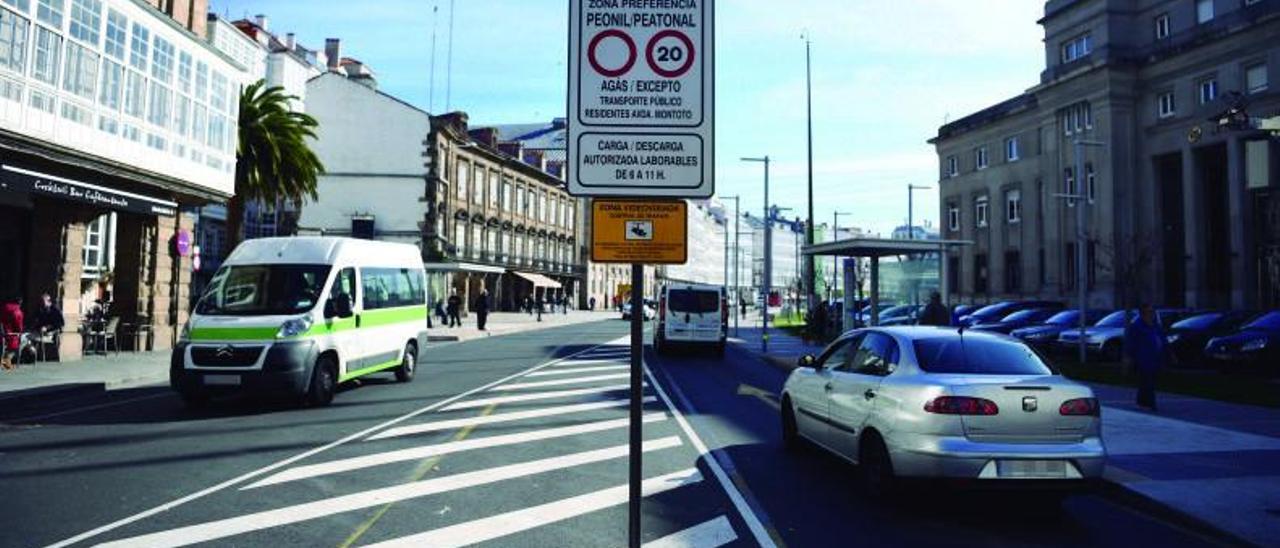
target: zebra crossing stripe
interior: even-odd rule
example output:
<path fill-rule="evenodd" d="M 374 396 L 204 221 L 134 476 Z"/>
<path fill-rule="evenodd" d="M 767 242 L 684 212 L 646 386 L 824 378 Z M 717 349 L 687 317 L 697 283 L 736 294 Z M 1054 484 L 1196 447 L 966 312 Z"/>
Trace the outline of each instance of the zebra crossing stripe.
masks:
<path fill-rule="evenodd" d="M 598 491 L 536 506 L 510 512 L 370 545 L 378 548 L 430 546 L 434 548 L 448 548 L 472 545 L 557 522 L 626 503 L 629 495 L 629 486 L 625 484 Z M 703 478 L 697 470 L 692 468 L 644 480 L 641 486 L 643 496 L 648 497 L 700 482 Z"/>
<path fill-rule="evenodd" d="M 268 477 L 241 489 L 246 490 L 302 479 L 328 475 L 399 462 L 418 460 L 465 451 L 545 440 L 627 427 L 629 419 L 623 418 L 562 427 L 421 446 L 291 468 Z M 666 420 L 668 415 L 662 412 L 645 414 L 641 422 L 648 423 Z"/>
<path fill-rule="evenodd" d="M 567 385 L 572 384 L 578 384 L 610 380 L 626 379 L 630 377 L 630 373 L 619 373 L 615 374 L 607 374 L 575 378 L 508 384 L 492 388 L 493 391 L 504 391 Z"/>
<path fill-rule="evenodd" d="M 609 365 L 605 366 L 588 367 L 568 369 L 551 369 L 531 373 L 525 376 L 527 377 L 551 376 L 584 373 L 591 373 L 605 371 L 609 371 L 626 370 L 630 369 L 630 365 Z"/>
<path fill-rule="evenodd" d="M 729 520 L 724 516 L 720 516 L 714 519 L 650 542 L 643 544 L 642 548 L 716 548 L 732 542 L 738 538 Z"/>
<path fill-rule="evenodd" d="M 630 387 L 629 383 L 605 386 L 565 390 L 504 396 L 464 401 L 452 404 L 441 409 L 441 411 L 450 411 L 483 407 L 508 403 L 522 402 L 597 394 L 619 391 L 627 391 Z"/>
<path fill-rule="evenodd" d="M 625 457 L 630 447 L 625 445 L 480 470 L 361 492 L 265 511 L 118 540 L 98 545 L 107 548 L 145 546 L 149 548 L 175 547 L 216 540 L 236 535 L 309 520 L 365 508 L 558 470 Z M 678 435 L 644 442 L 642 451 L 651 452 L 680 446 L 682 442 Z"/>
<path fill-rule="evenodd" d="M 442 421 L 391 428 L 366 439 L 366 442 L 394 437 L 461 428 L 469 426 L 489 424 L 560 415 L 628 406 L 630 402 L 626 399 L 620 399 L 552 407 L 516 412 Z M 655 397 L 649 396 L 642 400 L 643 404 L 657 401 Z"/>
<path fill-rule="evenodd" d="M 554 363 L 551 367 L 555 368 L 566 367 L 573 367 L 593 365 L 622 364 L 628 364 L 628 356 L 618 356 L 620 357 L 609 359 L 597 359 L 567 360 Z"/>

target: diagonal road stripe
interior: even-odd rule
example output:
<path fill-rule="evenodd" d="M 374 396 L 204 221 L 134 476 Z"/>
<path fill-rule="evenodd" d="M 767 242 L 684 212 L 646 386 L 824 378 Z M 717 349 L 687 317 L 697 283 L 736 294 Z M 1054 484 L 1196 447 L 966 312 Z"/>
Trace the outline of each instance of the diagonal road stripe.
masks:
<path fill-rule="evenodd" d="M 629 451 L 628 444 L 603 449 L 497 467 L 367 491 L 189 526 L 103 543 L 100 547 L 126 547 L 145 546 L 149 548 L 175 547 L 220 539 L 236 535 L 309 520 L 354 510 L 487 484 L 557 470 L 624 457 Z M 642 451 L 649 452 L 681 446 L 678 435 L 644 442 Z"/>
<path fill-rule="evenodd" d="M 435 530 L 381 542 L 368 546 L 380 548 L 402 547 L 411 548 L 426 546 L 434 548 L 448 548 L 472 545 L 502 537 L 622 504 L 628 502 L 629 486 L 624 484 L 606 489 L 549 503 L 450 526 Z M 644 480 L 641 485 L 643 496 L 652 496 L 701 481 L 703 476 L 695 469 L 688 469 Z"/>
<path fill-rule="evenodd" d="M 576 425 L 467 440 L 463 440 L 409 448 L 291 468 L 268 477 L 241 489 L 245 490 L 303 479 L 340 473 L 387 464 L 430 458 L 464 451 L 496 447 L 564 437 L 588 433 L 601 432 L 628 426 L 630 419 L 624 418 Z M 642 422 L 648 423 L 666 420 L 668 415 L 660 412 L 643 415 Z"/>
<path fill-rule="evenodd" d="M 630 388 L 629 384 L 612 385 L 577 389 L 522 394 L 463 401 L 444 407 L 440 411 L 450 411 L 484 407 L 488 405 L 533 401 L 587 395 L 595 395 L 618 391 L 626 391 Z"/>
<path fill-rule="evenodd" d="M 738 538 L 726 516 L 720 516 L 714 519 L 647 543 L 643 544 L 642 548 L 717 548 L 734 541 Z"/>
<path fill-rule="evenodd" d="M 564 360 L 557 362 L 551 366 L 555 368 L 568 367 L 575 367 L 592 365 L 629 364 L 629 359 L 626 355 L 612 359 L 584 359 Z"/>
<path fill-rule="evenodd" d="M 600 381 L 625 379 L 630 377 L 630 373 L 619 373 L 615 374 L 608 374 L 566 379 L 508 384 L 499 386 L 491 389 L 495 391 L 519 390 L 524 389 L 587 383 Z"/>
<path fill-rule="evenodd" d="M 460 428 L 468 426 L 498 423 L 604 409 L 622 407 L 626 407 L 630 404 L 627 399 L 615 400 L 561 406 L 517 412 L 450 420 L 392 428 L 370 437 L 365 441 L 371 441 L 393 437 Z M 656 397 L 650 396 L 643 399 L 643 403 L 651 403 L 656 401 Z"/>
<path fill-rule="evenodd" d="M 527 377 L 551 376 L 584 373 L 590 373 L 606 371 L 611 371 L 626 370 L 630 369 L 630 365 L 607 365 L 603 366 L 562 369 L 551 369 L 544 371 L 540 371 L 528 374 Z"/>

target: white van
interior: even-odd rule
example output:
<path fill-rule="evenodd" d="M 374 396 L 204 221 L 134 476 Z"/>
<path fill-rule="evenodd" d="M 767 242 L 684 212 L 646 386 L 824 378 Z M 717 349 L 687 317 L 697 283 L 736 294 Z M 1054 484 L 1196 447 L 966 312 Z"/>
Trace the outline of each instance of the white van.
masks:
<path fill-rule="evenodd" d="M 248 240 L 237 246 L 216 274 L 185 325 L 171 357 L 170 376 L 171 385 L 189 405 L 200 405 L 217 393 L 239 391 L 292 394 L 311 405 L 328 405 L 341 382 L 377 372 L 393 372 L 400 382 L 412 381 L 426 335 L 427 309 L 423 264 L 417 246 L 333 237 L 292 237 Z"/>
<path fill-rule="evenodd" d="M 653 345 L 658 354 L 667 354 L 674 345 L 693 345 L 713 348 L 717 356 L 723 356 L 727 337 L 728 303 L 725 288 L 718 286 L 690 284 L 672 284 L 662 288 L 659 295 L 657 328 L 654 333 Z"/>

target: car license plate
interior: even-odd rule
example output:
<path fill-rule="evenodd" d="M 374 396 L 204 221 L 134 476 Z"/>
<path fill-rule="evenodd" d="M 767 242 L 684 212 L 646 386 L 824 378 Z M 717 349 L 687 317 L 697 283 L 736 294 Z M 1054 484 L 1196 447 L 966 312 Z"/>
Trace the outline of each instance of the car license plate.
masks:
<path fill-rule="evenodd" d="M 227 386 L 237 386 L 241 384 L 241 378 L 237 375 L 204 375 L 204 384 L 208 385 Z"/>
<path fill-rule="evenodd" d="M 997 475 L 1002 478 L 1029 479 L 1066 478 L 1066 462 L 1055 460 L 997 460 Z"/>

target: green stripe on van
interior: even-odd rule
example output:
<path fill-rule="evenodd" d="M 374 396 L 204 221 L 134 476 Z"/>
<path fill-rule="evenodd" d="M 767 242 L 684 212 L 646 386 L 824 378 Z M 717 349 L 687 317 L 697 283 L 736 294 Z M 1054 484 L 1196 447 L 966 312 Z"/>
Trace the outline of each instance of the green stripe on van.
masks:
<path fill-rule="evenodd" d="M 275 340 L 280 326 L 275 327 L 205 327 L 193 328 L 189 334 L 189 340 L 196 342 L 219 341 L 264 341 Z M 370 328 L 414 321 L 420 321 L 425 325 L 428 310 L 426 305 L 373 310 L 361 312 L 361 328 Z M 338 333 L 356 328 L 356 319 L 352 318 L 330 319 L 315 324 L 307 331 L 294 339 Z"/>
<path fill-rule="evenodd" d="M 382 309 L 367 311 L 361 314 L 362 320 L 361 327 L 376 327 L 413 321 L 420 321 L 425 325 L 428 309 L 424 306 L 414 306 Z"/>
<path fill-rule="evenodd" d="M 338 382 L 344 382 L 362 376 L 378 372 L 395 367 L 401 364 L 401 360 L 397 359 L 380 364 L 367 367 L 341 375 Z"/>

